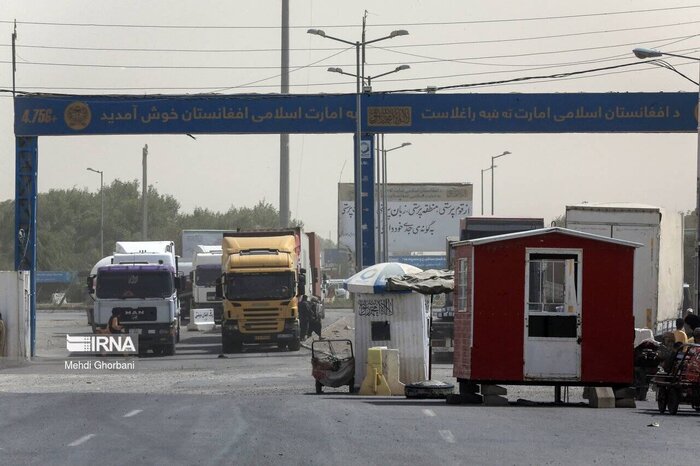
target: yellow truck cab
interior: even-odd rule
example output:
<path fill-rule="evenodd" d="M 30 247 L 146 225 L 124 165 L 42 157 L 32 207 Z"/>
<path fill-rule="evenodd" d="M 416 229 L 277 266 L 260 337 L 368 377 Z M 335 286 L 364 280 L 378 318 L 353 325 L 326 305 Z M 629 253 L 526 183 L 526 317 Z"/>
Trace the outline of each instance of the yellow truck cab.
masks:
<path fill-rule="evenodd" d="M 217 295 L 223 300 L 222 333 L 222 352 L 227 353 L 242 351 L 243 344 L 275 344 L 280 348 L 287 348 L 292 351 L 298 351 L 301 345 L 298 306 L 298 299 L 306 293 L 308 279 L 305 265 L 309 267 L 308 237 L 298 228 L 279 230 L 227 232 L 223 234 L 222 251 L 222 277 L 217 287 Z"/>

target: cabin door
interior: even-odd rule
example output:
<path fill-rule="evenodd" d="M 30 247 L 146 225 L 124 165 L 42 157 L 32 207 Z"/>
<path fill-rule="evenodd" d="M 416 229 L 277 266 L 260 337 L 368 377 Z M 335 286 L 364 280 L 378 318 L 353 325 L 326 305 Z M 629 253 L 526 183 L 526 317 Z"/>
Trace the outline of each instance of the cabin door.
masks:
<path fill-rule="evenodd" d="M 526 256 L 524 353 L 524 378 L 534 380 L 580 380 L 581 372 L 581 283 L 582 251 L 575 249 L 527 249 Z"/>

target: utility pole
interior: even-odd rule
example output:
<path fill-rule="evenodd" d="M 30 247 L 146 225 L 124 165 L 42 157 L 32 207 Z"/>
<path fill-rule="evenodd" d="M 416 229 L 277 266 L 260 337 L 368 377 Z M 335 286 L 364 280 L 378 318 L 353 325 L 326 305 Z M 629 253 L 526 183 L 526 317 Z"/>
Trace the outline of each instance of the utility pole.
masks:
<path fill-rule="evenodd" d="M 16 42 L 17 36 L 16 23 L 15 19 L 14 25 L 14 29 L 11 37 L 12 39 L 12 92 L 13 98 L 15 95 L 16 73 Z"/>
<path fill-rule="evenodd" d="M 290 173 L 289 150 L 289 134 L 283 133 L 280 136 L 280 182 L 279 217 L 280 227 L 285 228 L 289 226 L 290 218 L 290 208 L 289 204 L 290 190 Z M 282 0 L 281 53 L 281 94 L 289 94 L 289 0 Z"/>
<path fill-rule="evenodd" d="M 143 149 L 142 156 L 142 205 L 142 240 L 146 241 L 148 237 L 147 228 L 147 207 L 148 209 L 147 198 L 148 185 L 147 176 L 147 165 L 148 145 L 146 144 Z"/>

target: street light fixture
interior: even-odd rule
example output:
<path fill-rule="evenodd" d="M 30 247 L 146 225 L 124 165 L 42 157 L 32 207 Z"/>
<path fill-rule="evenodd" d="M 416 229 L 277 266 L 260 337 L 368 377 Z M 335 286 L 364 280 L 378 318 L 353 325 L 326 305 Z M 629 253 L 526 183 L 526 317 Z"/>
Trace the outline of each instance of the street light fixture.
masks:
<path fill-rule="evenodd" d="M 372 80 L 378 78 L 401 71 L 405 70 L 410 69 L 410 66 L 405 64 L 397 67 L 393 70 L 373 76 L 368 76 L 363 78 L 363 84 L 365 78 L 367 81 L 367 85 L 364 89 L 365 92 L 371 92 L 371 84 Z M 349 76 L 356 77 L 356 74 L 346 72 L 341 69 L 343 68 L 335 67 L 331 67 L 326 70 L 328 71 Z"/>
<path fill-rule="evenodd" d="M 104 202 L 103 179 L 103 171 L 98 170 L 94 169 L 88 167 L 86 170 L 100 174 L 100 184 L 101 206 L 101 213 L 100 234 L 101 257 L 104 257 Z"/>
<path fill-rule="evenodd" d="M 381 211 L 382 215 L 381 229 L 382 235 L 382 261 L 387 263 L 389 259 L 388 240 L 389 225 L 388 222 L 388 207 L 387 186 L 388 182 L 387 171 L 387 152 L 400 149 L 412 144 L 409 142 L 405 142 L 400 145 L 389 149 L 379 149 L 382 155 L 382 159 L 380 162 L 382 175 L 381 178 L 381 196 L 383 208 Z"/>
<path fill-rule="evenodd" d="M 495 156 L 491 156 L 491 164 L 490 168 L 491 172 L 491 215 L 494 215 L 494 170 L 495 166 L 494 163 L 495 159 L 512 154 L 508 151 L 504 151 L 502 154 Z"/>
<path fill-rule="evenodd" d="M 695 213 L 696 217 L 696 237 L 695 258 L 696 262 L 695 267 L 695 292 L 696 296 L 695 303 L 695 312 L 697 313 L 700 308 L 700 295 L 698 291 L 700 276 L 700 179 L 700 119 L 697 128 L 697 136 L 698 140 L 697 144 L 696 165 L 696 209 Z M 700 58 L 666 52 L 645 48 L 636 48 L 632 50 L 636 57 L 641 59 L 656 58 L 663 56 L 668 56 L 687 59 L 700 62 Z M 696 109 L 700 108 L 700 78 L 698 81 L 698 106 Z M 695 118 L 698 119 L 697 113 Z"/>
<path fill-rule="evenodd" d="M 363 266 L 362 253 L 362 210 L 361 205 L 362 199 L 360 186 L 361 178 L 361 160 L 360 156 L 361 150 L 361 84 L 364 80 L 360 70 L 361 61 L 360 50 L 369 44 L 388 39 L 400 36 L 408 35 L 408 31 L 404 30 L 394 30 L 389 35 L 366 41 L 356 41 L 354 42 L 328 35 L 322 29 L 308 29 L 307 33 L 350 45 L 355 47 L 356 51 L 356 109 L 355 114 L 356 124 L 354 164 L 355 204 L 355 259 L 356 271 L 361 271 Z"/>

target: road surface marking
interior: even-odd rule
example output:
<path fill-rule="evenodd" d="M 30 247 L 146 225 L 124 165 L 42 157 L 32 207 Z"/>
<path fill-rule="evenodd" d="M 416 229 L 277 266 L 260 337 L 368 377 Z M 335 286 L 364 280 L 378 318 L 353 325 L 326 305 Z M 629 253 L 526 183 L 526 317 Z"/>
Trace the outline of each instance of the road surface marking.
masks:
<path fill-rule="evenodd" d="M 439 433 L 442 437 L 447 443 L 455 443 L 455 440 L 453 435 L 450 430 L 440 430 Z"/>
<path fill-rule="evenodd" d="M 423 413 L 427 416 L 430 417 L 434 417 L 437 415 L 430 409 L 423 409 Z"/>
<path fill-rule="evenodd" d="M 94 437 L 95 437 L 95 434 L 88 434 L 76 440 L 69 444 L 68 445 L 69 447 L 73 447 L 78 446 L 84 443 Z"/>
<path fill-rule="evenodd" d="M 125 418 L 133 417 L 134 416 L 142 412 L 144 410 L 137 409 L 132 411 L 131 411 L 123 416 Z"/>

